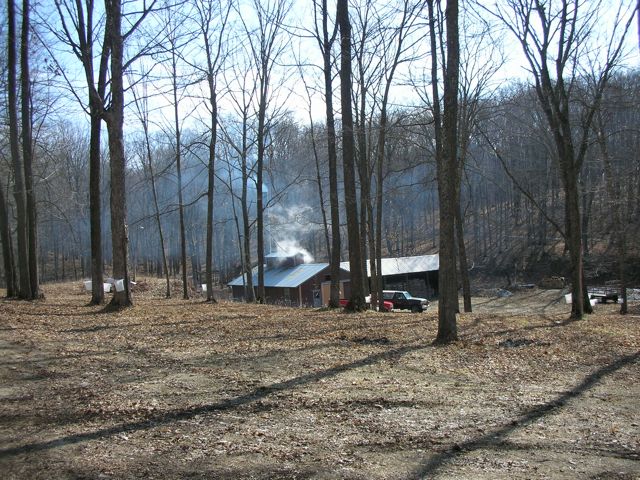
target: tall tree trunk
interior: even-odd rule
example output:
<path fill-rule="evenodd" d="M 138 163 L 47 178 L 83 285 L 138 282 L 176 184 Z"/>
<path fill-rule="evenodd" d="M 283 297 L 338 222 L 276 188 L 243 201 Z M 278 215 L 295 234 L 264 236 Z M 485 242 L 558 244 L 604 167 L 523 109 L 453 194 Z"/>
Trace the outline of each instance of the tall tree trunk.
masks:
<path fill-rule="evenodd" d="M 105 40 L 102 45 L 100 59 L 97 86 L 95 82 L 94 61 L 95 63 L 93 46 L 96 40 L 94 32 L 94 2 L 83 2 L 54 2 L 69 44 L 78 45 L 74 52 L 82 64 L 87 84 L 90 122 L 89 175 L 90 236 L 92 295 L 90 304 L 96 305 L 104 302 L 103 274 L 104 268 L 103 262 L 101 212 L 101 185 L 100 181 L 101 171 L 101 124 L 104 113 L 104 103 L 110 51 L 110 44 L 105 30 Z M 75 3 L 76 7 L 73 17 L 68 14 L 74 9 L 66 7 L 71 3 Z M 72 33 L 78 36 L 72 38 Z"/>
<path fill-rule="evenodd" d="M 265 149 L 265 137 L 266 133 L 265 129 L 266 109 L 268 81 L 265 77 L 268 74 L 263 70 L 260 81 L 260 94 L 258 112 L 257 151 L 256 193 L 257 197 L 256 201 L 257 209 L 257 252 L 258 272 L 257 299 L 259 303 L 265 303 L 264 267 L 265 259 L 264 232 L 264 215 L 263 186 L 264 155 Z"/>
<path fill-rule="evenodd" d="M 111 55 L 111 82 L 110 86 L 111 98 L 110 108 L 105 113 L 105 120 L 108 128 L 110 163 L 111 187 L 110 195 L 113 269 L 114 279 L 122 281 L 119 292 L 117 287 L 109 306 L 116 308 L 132 306 L 128 267 L 128 230 L 127 225 L 125 152 L 123 134 L 124 112 L 123 59 L 123 39 L 121 31 L 122 5 L 120 0 L 107 0 L 106 5 L 106 37 L 110 43 Z"/>
<path fill-rule="evenodd" d="M 92 105 L 90 117 L 90 140 L 89 163 L 90 168 L 89 177 L 90 234 L 91 246 L 91 263 L 92 295 L 90 304 L 97 305 L 104 303 L 104 287 L 102 240 L 101 211 L 101 151 L 100 153 L 102 113 L 94 106 Z"/>
<path fill-rule="evenodd" d="M 209 67 L 208 79 L 211 115 L 209 150 L 207 198 L 207 208 L 206 257 L 205 266 L 206 272 L 207 302 L 217 303 L 213 293 L 213 271 L 214 233 L 213 229 L 214 217 L 214 197 L 215 175 L 215 162 L 217 135 L 217 99 L 216 88 L 212 72 L 209 49 L 207 47 L 207 52 Z"/>
<path fill-rule="evenodd" d="M 178 200 L 180 236 L 180 240 L 183 292 L 183 299 L 189 299 L 189 294 L 187 276 L 187 252 L 184 212 L 183 190 L 181 162 L 182 164 L 181 147 L 181 135 L 179 111 L 178 89 L 177 78 L 177 61 L 175 49 L 173 50 L 171 59 L 172 61 L 172 71 L 173 75 L 172 82 L 173 93 L 174 132 L 176 144 L 175 157 L 176 161 Z"/>
<path fill-rule="evenodd" d="M 253 275 L 251 259 L 251 241 L 250 236 L 251 232 L 249 215 L 248 194 L 248 186 L 249 176 L 247 162 L 247 154 L 248 150 L 247 139 L 247 121 L 246 110 L 243 117 L 242 136 L 241 164 L 242 178 L 241 206 L 243 222 L 243 257 L 245 280 L 245 301 L 250 302 L 255 302 L 255 292 L 253 284 Z"/>
<path fill-rule="evenodd" d="M 367 90 L 364 78 L 364 67 L 359 64 L 360 79 L 360 98 L 359 113 L 356 109 L 356 120 L 354 124 L 354 131 L 357 132 L 356 138 L 358 145 L 356 156 L 357 160 L 356 164 L 360 186 L 359 219 L 359 234 L 361 258 L 361 277 L 364 283 L 363 286 L 365 294 L 369 292 L 369 288 L 366 261 L 368 255 L 370 260 L 370 267 L 375 267 L 375 255 L 372 251 L 373 245 L 368 237 L 373 226 L 369 221 L 371 216 L 369 212 L 371 200 L 371 183 L 372 179 L 371 170 L 369 162 L 369 150 L 367 147 L 367 135 L 365 122 L 366 114 L 366 94 Z M 371 279 L 375 282 L 375 269 L 371 268 Z M 362 56 L 359 56 L 358 63 L 362 62 Z M 367 252 L 367 244 L 369 244 L 369 252 Z"/>
<path fill-rule="evenodd" d="M 388 119 L 387 108 L 389 95 L 393 80 L 403 49 L 403 45 L 409 12 L 405 2 L 402 20 L 397 35 L 397 44 L 392 63 L 387 75 L 381 104 L 380 121 L 375 163 L 376 185 L 376 221 L 373 223 L 373 217 L 370 213 L 370 230 L 376 231 L 374 236 L 372 232 L 370 243 L 374 252 L 371 269 L 372 284 L 373 292 L 371 302 L 373 306 L 377 302 L 379 310 L 383 312 L 384 300 L 382 295 L 383 285 L 381 268 L 382 252 L 382 230 L 383 188 L 384 181 L 383 170 L 385 154 Z M 413 229 L 414 220 L 412 216 L 411 224 Z"/>
<path fill-rule="evenodd" d="M 38 273 L 37 218 L 36 197 L 33 182 L 33 160 L 31 100 L 31 90 L 29 56 L 30 14 L 30 7 L 29 0 L 23 0 L 22 7 L 21 62 L 21 95 L 22 145 L 26 200 L 28 248 L 28 263 L 31 295 L 31 299 L 41 298 Z"/>
<path fill-rule="evenodd" d="M 460 273 L 460 277 L 462 285 L 463 292 L 464 312 L 472 312 L 471 295 L 471 288 L 469 279 L 468 266 L 466 247 L 464 239 L 464 232 L 462 214 L 459 199 L 459 192 L 456 208 L 456 235 Z"/>
<path fill-rule="evenodd" d="M 348 309 L 352 311 L 361 311 L 366 308 L 364 290 L 364 282 L 362 276 L 362 253 L 360 249 L 360 245 L 354 163 L 355 155 L 353 121 L 351 99 L 352 88 L 351 53 L 351 27 L 348 9 L 348 0 L 338 0 L 336 17 L 341 35 L 341 66 L 340 75 L 342 118 L 343 158 L 343 167 L 345 198 L 345 205 L 347 220 L 350 271 L 351 277 L 351 294 Z"/>
<path fill-rule="evenodd" d="M 335 35 L 329 36 L 328 25 L 328 17 L 327 0 L 322 0 L 322 26 L 323 30 L 322 47 L 325 102 L 327 129 L 328 158 L 329 168 L 329 189 L 331 229 L 330 272 L 331 278 L 329 307 L 334 308 L 339 307 L 339 299 L 341 246 L 337 168 L 336 133 L 333 106 L 333 94 L 331 64 L 331 50 Z"/>
<path fill-rule="evenodd" d="M 7 205 L 3 184 L 0 181 L 0 239 L 2 242 L 2 250 L 5 282 L 7 291 L 7 297 L 12 298 L 16 296 L 18 290 L 17 288 L 15 267 L 12 243 Z"/>
<path fill-rule="evenodd" d="M 245 298 L 247 302 L 255 302 L 255 292 L 253 282 L 253 273 L 251 259 L 251 254 L 250 250 L 251 246 L 250 237 L 250 230 L 248 208 L 246 205 L 246 194 L 243 203 L 242 213 L 243 219 L 243 250 L 245 281 Z"/>
<path fill-rule="evenodd" d="M 382 271 L 382 238 L 383 200 L 383 165 L 385 154 L 386 132 L 387 123 L 386 102 L 385 97 L 380 123 L 380 130 L 378 144 L 378 155 L 376 165 L 376 177 L 377 181 L 376 190 L 376 200 L 375 239 L 375 258 L 376 266 L 375 270 L 376 276 L 373 288 L 375 288 L 376 296 L 372 295 L 371 303 L 377 302 L 379 311 L 384 311 L 384 307 L 383 288 L 384 290 Z"/>
<path fill-rule="evenodd" d="M 582 319 L 584 312 L 583 274 L 582 270 L 583 260 L 582 239 L 577 176 L 572 174 L 564 175 L 566 196 L 566 217 L 567 232 L 566 239 L 571 261 L 571 275 L 572 283 L 571 287 L 572 297 L 572 302 L 571 319 Z"/>
<path fill-rule="evenodd" d="M 442 123 L 442 154 L 437 163 L 438 186 L 439 194 L 440 253 L 439 286 L 440 291 L 438 332 L 435 342 L 441 344 L 457 340 L 457 332 L 456 315 L 459 310 L 456 268 L 455 237 L 456 196 L 458 178 L 457 153 L 457 106 L 459 66 L 458 11 L 457 0 L 447 1 L 445 13 L 447 52 L 446 69 L 444 77 L 444 105 Z"/>
<path fill-rule="evenodd" d="M 13 190 L 17 213 L 16 223 L 18 258 L 18 270 L 19 284 L 18 297 L 24 299 L 32 299 L 29 263 L 28 232 L 24 170 L 20 152 L 17 109 L 17 64 L 15 47 L 17 43 L 16 39 L 15 8 L 14 0 L 7 0 L 8 27 L 7 48 L 7 76 L 10 146 L 14 176 L 14 185 Z"/>
<path fill-rule="evenodd" d="M 208 105 L 210 117 L 209 132 L 210 136 L 208 148 L 207 216 L 205 262 L 205 283 L 207 291 L 206 298 L 208 302 L 216 303 L 213 288 L 214 255 L 216 238 L 214 232 L 214 204 L 216 153 L 218 121 L 218 106 L 217 77 L 224 54 L 223 49 L 223 40 L 229 13 L 232 7 L 231 1 L 225 12 L 222 8 L 221 3 L 214 0 L 209 0 L 205 2 L 195 2 L 199 18 L 199 26 L 204 48 L 204 54 L 206 58 L 206 74 L 208 90 Z M 219 20 L 219 30 L 215 30 L 214 23 Z M 217 33 L 217 41 L 213 36 L 213 32 Z M 216 12 L 216 5 L 219 9 Z"/>

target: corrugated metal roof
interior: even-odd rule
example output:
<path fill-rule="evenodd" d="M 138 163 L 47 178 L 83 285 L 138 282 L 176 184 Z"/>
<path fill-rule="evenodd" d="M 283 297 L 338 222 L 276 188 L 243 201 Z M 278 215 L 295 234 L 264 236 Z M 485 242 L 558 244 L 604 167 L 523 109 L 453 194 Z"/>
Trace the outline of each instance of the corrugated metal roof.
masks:
<path fill-rule="evenodd" d="M 382 275 L 386 276 L 431 271 L 437 271 L 439 268 L 439 254 L 429 255 L 391 258 L 385 258 L 381 259 Z M 341 268 L 349 271 L 349 262 L 341 262 Z M 369 260 L 367 260 L 367 272 L 370 276 Z"/>
<path fill-rule="evenodd" d="M 265 287 L 296 288 L 329 266 L 329 263 L 309 263 L 298 265 L 294 267 L 284 268 L 265 269 L 264 276 L 264 281 Z M 244 274 L 227 283 L 230 286 L 244 286 L 243 280 Z M 257 269 L 254 269 L 253 276 L 253 284 L 257 286 Z"/>

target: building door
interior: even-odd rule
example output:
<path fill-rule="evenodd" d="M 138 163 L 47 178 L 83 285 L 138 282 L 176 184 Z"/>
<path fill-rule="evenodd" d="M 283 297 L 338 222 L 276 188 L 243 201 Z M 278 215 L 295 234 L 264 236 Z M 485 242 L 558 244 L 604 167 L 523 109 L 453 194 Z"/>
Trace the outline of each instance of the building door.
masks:
<path fill-rule="evenodd" d="M 314 289 L 313 292 L 313 307 L 316 308 L 322 307 L 322 301 L 321 290 L 319 289 Z"/>

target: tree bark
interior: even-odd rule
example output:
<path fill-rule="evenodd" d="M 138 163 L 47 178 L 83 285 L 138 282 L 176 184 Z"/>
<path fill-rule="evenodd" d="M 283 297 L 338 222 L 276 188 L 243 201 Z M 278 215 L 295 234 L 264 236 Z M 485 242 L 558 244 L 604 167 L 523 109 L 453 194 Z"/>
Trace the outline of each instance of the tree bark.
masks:
<path fill-rule="evenodd" d="M 331 64 L 331 50 L 335 37 L 335 30 L 333 35 L 329 36 L 328 25 L 328 15 L 327 0 L 322 0 L 322 47 L 325 105 L 327 128 L 327 136 L 329 175 L 329 192 L 331 227 L 330 272 L 331 278 L 329 308 L 339 308 L 341 241 L 339 210 L 339 202 L 337 172 L 337 155 L 335 122 L 333 106 L 333 94 Z"/>
<path fill-rule="evenodd" d="M 89 179 L 90 236 L 91 246 L 91 263 L 92 295 L 90 304 L 99 305 L 104 303 L 104 286 L 102 240 L 101 209 L 101 160 L 101 130 L 102 116 L 101 105 L 97 107 L 94 101 L 90 100 L 90 139 L 89 162 L 90 166 Z"/>
<path fill-rule="evenodd" d="M 179 221 L 180 237 L 181 267 L 182 267 L 182 283 L 183 299 L 189 299 L 189 293 L 187 275 L 187 251 L 184 212 L 184 208 L 182 178 L 182 165 L 181 133 L 179 111 L 177 68 L 177 55 L 175 44 L 171 51 L 173 108 L 174 118 L 175 152 L 177 180 Z"/>
<path fill-rule="evenodd" d="M 469 278 L 466 248 L 464 237 L 463 219 L 459 199 L 459 192 L 456 208 L 456 235 L 460 274 L 461 283 L 462 283 L 464 311 L 468 313 L 472 312 L 471 293 L 471 287 Z"/>
<path fill-rule="evenodd" d="M 133 305 L 131 296 L 128 266 L 128 236 L 125 180 L 126 176 L 126 163 L 123 134 L 124 112 L 123 59 L 123 39 L 121 31 L 122 9 L 121 0 L 106 0 L 106 37 L 110 43 L 111 57 L 111 105 L 105 113 L 105 120 L 107 125 L 110 160 L 111 189 L 110 194 L 113 270 L 114 279 L 123 281 L 121 291 L 115 291 L 110 304 L 114 308 L 121 308 Z"/>
<path fill-rule="evenodd" d="M 21 61 L 21 96 L 22 144 L 26 202 L 28 245 L 28 263 L 31 295 L 29 299 L 36 299 L 42 296 L 39 285 L 38 262 L 38 252 L 37 205 L 33 179 L 33 147 L 32 140 L 31 89 L 29 55 L 30 18 L 30 7 L 29 0 L 23 0 L 22 7 Z"/>
<path fill-rule="evenodd" d="M 7 48 L 7 72 L 8 78 L 7 82 L 8 96 L 9 126 L 10 146 L 14 176 L 14 185 L 13 190 L 17 213 L 16 223 L 18 258 L 18 275 L 19 279 L 18 290 L 18 297 L 22 299 L 32 299 L 29 263 L 28 230 L 24 169 L 20 152 L 17 109 L 17 64 L 15 47 L 17 43 L 16 39 L 15 8 L 14 0 L 7 0 L 8 27 Z"/>
<path fill-rule="evenodd" d="M 68 28 L 67 21 L 69 16 L 68 12 L 74 10 L 70 7 L 63 10 L 63 2 L 56 2 L 56 8 L 66 36 L 71 44 L 78 44 L 74 52 L 82 64 L 89 94 L 88 99 L 90 122 L 89 168 L 89 198 L 90 220 L 91 264 L 92 294 L 90 304 L 97 305 L 104 303 L 104 287 L 101 212 L 101 125 L 104 113 L 104 102 L 108 69 L 108 61 L 110 54 L 110 45 L 105 33 L 100 59 L 97 84 L 94 71 L 94 54 L 93 47 L 95 39 L 94 28 L 94 2 L 86 2 L 86 12 L 82 7 L 82 3 L 76 3 L 76 14 L 73 20 L 74 32 Z M 71 38 L 72 33 L 77 33 L 77 38 Z"/>
<path fill-rule="evenodd" d="M 443 344 L 457 340 L 457 329 L 456 316 L 459 310 L 456 265 L 455 239 L 456 195 L 458 178 L 457 149 L 457 106 L 459 66 L 458 11 L 458 1 L 447 1 L 445 13 L 447 50 L 446 69 L 444 77 L 444 105 L 442 119 L 442 146 L 441 155 L 437 162 L 440 236 L 439 243 L 440 266 L 439 273 L 439 287 L 438 332 L 434 343 Z"/>
<path fill-rule="evenodd" d="M 583 257 L 581 225 L 579 203 L 579 196 L 576 176 L 570 174 L 565 176 L 565 180 L 567 225 L 567 244 L 571 261 L 571 275 L 572 283 L 571 287 L 572 299 L 571 319 L 582 319 L 584 312 L 583 271 L 582 273 Z"/>
<path fill-rule="evenodd" d="M 351 60 L 351 28 L 347 0 L 338 0 L 336 17 L 341 35 L 341 64 L 340 75 L 342 118 L 343 160 L 343 169 L 349 252 L 349 257 L 351 280 L 351 296 L 347 308 L 351 311 L 362 311 L 366 308 L 364 290 L 364 284 L 362 276 L 362 254 L 360 245 L 354 163 L 355 157 L 355 152 L 353 122 L 351 98 L 352 91 L 351 84 L 352 79 Z"/>
<path fill-rule="evenodd" d="M 4 189 L 4 187 L 0 181 L 0 239 L 2 242 L 2 249 L 4 269 L 4 274 L 8 298 L 12 298 L 16 296 L 18 290 L 16 280 L 16 275 L 12 243 L 7 205 Z"/>
<path fill-rule="evenodd" d="M 256 201 L 257 209 L 257 250 L 258 274 L 257 299 L 259 303 L 266 303 L 265 292 L 264 278 L 265 256 L 264 233 L 264 214 L 263 181 L 265 142 L 266 131 L 265 130 L 266 106 L 268 90 L 268 73 L 263 69 L 260 78 L 260 91 L 258 113 L 257 152 L 256 193 L 257 197 Z M 263 62 L 263 67 L 267 59 L 261 59 Z"/>
<path fill-rule="evenodd" d="M 211 115 L 209 150 L 207 198 L 207 210 L 206 255 L 205 268 L 206 272 L 207 302 L 217 303 L 213 292 L 213 267 L 214 237 L 213 233 L 214 211 L 215 162 L 217 133 L 217 98 L 215 82 L 213 80 L 212 67 L 209 53 L 207 53 L 209 66 L 209 71 L 208 78 L 210 101 Z"/>
<path fill-rule="evenodd" d="M 248 145 L 247 146 L 248 124 L 247 114 L 245 110 L 243 113 L 242 137 L 241 162 L 242 182 L 241 205 L 243 224 L 243 257 L 245 281 L 245 301 L 250 302 L 255 302 L 255 292 L 253 284 L 253 273 L 251 259 L 251 228 L 249 216 L 248 193 L 248 187 L 249 175 L 247 163 Z"/>
<path fill-rule="evenodd" d="M 370 207 L 370 230 L 375 231 L 371 235 L 372 254 L 374 258 L 371 262 L 372 294 L 371 302 L 373 306 L 377 303 L 379 311 L 383 311 L 384 306 L 383 289 L 383 280 L 381 268 L 382 262 L 382 223 L 383 203 L 384 167 L 388 120 L 388 114 L 387 109 L 390 91 L 396 70 L 400 62 L 403 49 L 403 44 L 408 26 L 409 17 L 414 13 L 410 11 L 409 4 L 404 2 L 402 20 L 398 28 L 397 39 L 397 45 L 385 81 L 384 93 L 381 102 L 379 131 L 375 163 L 376 173 L 376 205 L 375 209 L 376 215 L 374 224 Z M 414 223 L 412 218 L 412 228 Z"/>

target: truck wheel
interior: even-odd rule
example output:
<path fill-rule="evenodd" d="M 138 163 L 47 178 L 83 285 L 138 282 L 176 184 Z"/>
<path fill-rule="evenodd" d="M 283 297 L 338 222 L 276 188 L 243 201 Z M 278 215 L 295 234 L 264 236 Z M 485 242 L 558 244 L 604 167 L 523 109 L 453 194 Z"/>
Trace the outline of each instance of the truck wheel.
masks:
<path fill-rule="evenodd" d="M 420 306 L 414 305 L 411 309 L 412 313 L 420 313 L 422 312 L 422 308 Z"/>

